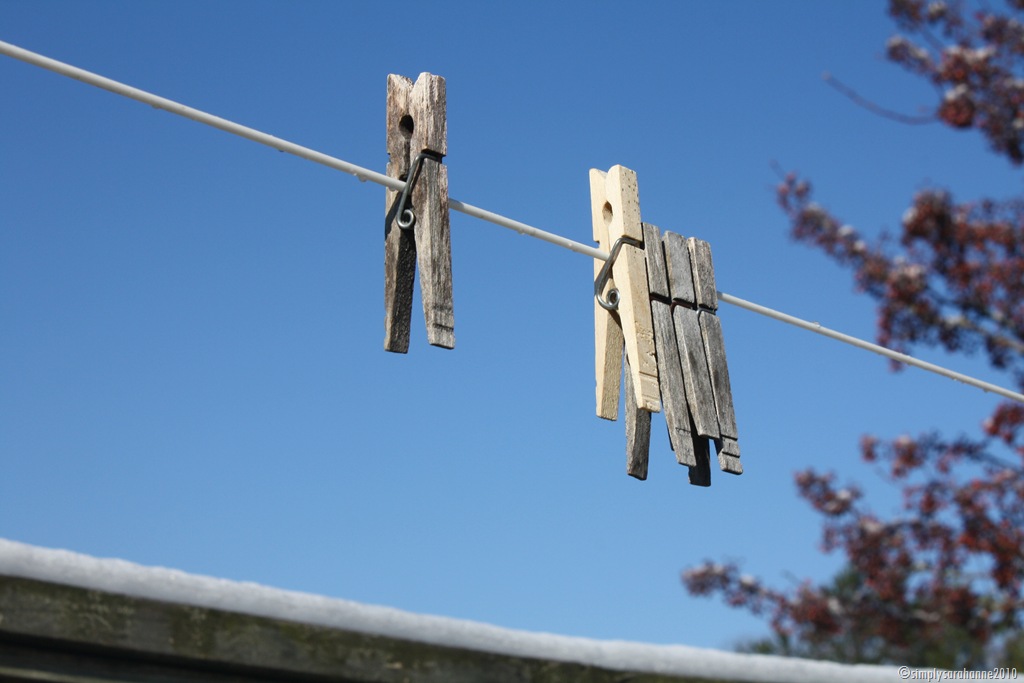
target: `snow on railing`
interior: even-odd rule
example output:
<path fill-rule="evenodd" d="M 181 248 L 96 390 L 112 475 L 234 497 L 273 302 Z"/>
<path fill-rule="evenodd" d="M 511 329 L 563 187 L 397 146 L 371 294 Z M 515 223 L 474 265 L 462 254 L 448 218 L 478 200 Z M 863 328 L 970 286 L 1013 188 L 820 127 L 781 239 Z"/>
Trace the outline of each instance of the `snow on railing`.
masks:
<path fill-rule="evenodd" d="M 261 585 L 195 575 L 172 569 L 147 567 L 116 559 L 102 559 L 62 550 L 46 549 L 0 538 L 0 584 L 5 576 L 53 583 L 169 603 L 227 611 L 452 648 L 538 660 L 573 663 L 613 670 L 724 681 L 771 683 L 890 683 L 899 680 L 899 668 L 888 666 L 854 665 L 763 655 L 733 653 L 680 645 L 659 645 L 620 641 L 606 641 L 516 630 L 466 620 L 411 613 L 397 609 L 266 587 Z M 11 624 L 0 623 L 0 633 Z"/>

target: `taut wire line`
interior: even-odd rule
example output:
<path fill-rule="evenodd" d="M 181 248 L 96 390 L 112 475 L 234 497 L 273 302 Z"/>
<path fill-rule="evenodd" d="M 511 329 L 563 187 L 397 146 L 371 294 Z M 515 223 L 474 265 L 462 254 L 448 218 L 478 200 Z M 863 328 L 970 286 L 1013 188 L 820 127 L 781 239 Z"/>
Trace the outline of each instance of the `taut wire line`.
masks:
<path fill-rule="evenodd" d="M 718 294 L 719 300 L 736 306 L 795 326 L 889 358 L 954 380 L 1019 402 L 1024 403 L 1024 395 L 996 385 L 942 367 L 858 338 L 827 328 L 816 322 L 810 322 L 790 315 L 719 291 Z"/>
<path fill-rule="evenodd" d="M 398 191 L 404 190 L 405 182 L 260 131 L 196 109 L 174 101 L 24 49 L 0 40 L 0 53 L 88 84 L 244 138 L 325 166 L 353 175 L 362 181 L 370 181 Z M 595 248 L 508 218 L 450 197 L 448 206 L 452 209 L 597 259 L 607 260 L 607 254 Z"/>
<path fill-rule="evenodd" d="M 211 114 L 30 51 L 0 40 L 0 53 L 88 84 L 296 156 L 353 175 L 361 181 L 371 181 L 397 191 L 405 189 L 405 182 Z M 721 301 L 892 359 L 1019 402 L 1024 404 L 1024 395 L 822 326 L 719 291 L 718 296 Z M 609 254 L 599 249 L 500 215 L 450 197 L 449 204 L 451 209 L 602 261 L 608 261 Z"/>

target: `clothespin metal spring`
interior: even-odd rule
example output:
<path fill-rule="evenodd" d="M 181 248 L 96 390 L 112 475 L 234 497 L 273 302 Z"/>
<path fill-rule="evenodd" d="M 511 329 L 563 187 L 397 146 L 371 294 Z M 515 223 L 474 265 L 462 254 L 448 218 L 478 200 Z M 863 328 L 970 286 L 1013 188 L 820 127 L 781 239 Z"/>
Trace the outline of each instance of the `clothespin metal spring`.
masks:
<path fill-rule="evenodd" d="M 618 309 L 619 299 L 619 291 L 615 288 L 610 289 L 606 300 L 603 295 L 603 291 L 611 275 L 613 265 L 624 243 L 636 247 L 642 247 L 644 243 L 634 238 L 623 235 L 614 242 L 608 258 L 599 273 L 595 281 L 595 296 L 598 303 L 601 307 L 609 311 L 614 311 Z"/>
<path fill-rule="evenodd" d="M 411 229 L 414 226 L 416 218 L 413 208 L 406 208 L 410 196 L 424 158 L 428 158 L 440 164 L 443 159 L 442 155 L 430 150 L 424 150 L 418 154 L 413 163 L 413 166 L 406 180 L 406 184 L 401 196 L 398 207 L 397 212 L 398 217 L 396 221 L 399 227 L 405 230 Z"/>

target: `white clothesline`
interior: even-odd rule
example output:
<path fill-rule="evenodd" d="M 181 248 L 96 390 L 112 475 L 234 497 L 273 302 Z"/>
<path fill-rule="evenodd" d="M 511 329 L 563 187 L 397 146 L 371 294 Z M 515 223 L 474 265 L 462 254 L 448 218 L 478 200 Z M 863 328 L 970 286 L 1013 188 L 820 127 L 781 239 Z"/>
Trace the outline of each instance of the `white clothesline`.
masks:
<path fill-rule="evenodd" d="M 370 181 L 398 191 L 404 190 L 405 182 L 231 121 L 30 51 L 0 40 L 0 53 L 25 62 L 198 122 L 299 157 L 353 175 L 362 181 Z M 720 301 L 748 310 L 889 358 L 1024 404 L 1024 395 L 999 386 L 907 355 L 781 312 L 719 291 L 718 296 Z M 449 204 L 451 209 L 605 262 L 610 256 L 602 250 L 500 215 L 450 197 Z"/>
<path fill-rule="evenodd" d="M 405 182 L 317 151 L 142 90 L 1 41 L 0 53 L 117 94 L 273 148 L 355 176 L 362 181 L 370 181 L 401 192 L 405 186 Z M 595 248 L 468 204 L 449 197 L 449 205 L 452 209 L 601 260 L 607 260 L 608 254 Z"/>

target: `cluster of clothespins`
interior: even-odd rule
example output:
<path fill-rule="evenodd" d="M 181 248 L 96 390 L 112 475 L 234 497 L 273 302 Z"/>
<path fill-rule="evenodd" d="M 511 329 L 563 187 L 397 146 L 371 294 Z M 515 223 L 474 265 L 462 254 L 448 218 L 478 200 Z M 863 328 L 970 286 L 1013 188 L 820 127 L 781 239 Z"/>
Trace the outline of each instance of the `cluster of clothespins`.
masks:
<path fill-rule="evenodd" d="M 664 408 L 671 446 L 679 463 L 688 466 L 691 485 L 710 485 L 710 441 L 714 441 L 720 468 L 732 474 L 742 474 L 737 431 L 720 322 L 716 314 L 717 296 L 709 243 L 675 234 L 641 222 L 636 173 L 619 165 L 607 173 L 591 169 L 590 176 L 594 240 L 610 255 L 607 261 L 595 261 L 595 309 L 597 416 L 617 420 L 621 378 L 625 375 L 627 472 L 640 480 L 647 477 L 651 414 Z M 403 353 L 408 350 L 414 280 L 418 265 L 421 294 L 429 344 L 453 349 L 454 335 L 447 169 L 442 162 L 446 151 L 445 79 L 424 72 L 415 82 L 396 74 L 388 77 L 387 112 L 388 175 L 407 182 L 403 192 L 387 189 L 385 231 L 385 350 Z"/>
<path fill-rule="evenodd" d="M 690 484 L 710 486 L 710 439 L 714 441 L 721 470 L 735 474 L 742 474 L 736 425 L 720 321 L 716 315 L 717 297 L 710 247 L 705 241 L 668 232 L 661 234 L 656 226 L 641 222 L 636 173 L 624 167 L 615 165 L 608 173 L 590 170 L 591 199 L 594 238 L 610 256 L 606 263 L 595 262 L 595 322 L 597 397 L 597 416 L 611 420 L 617 419 L 622 369 L 625 360 L 625 414 L 627 445 L 627 473 L 642 480 L 647 477 L 651 414 L 664 409 L 671 444 L 678 462 L 689 467 Z"/>

